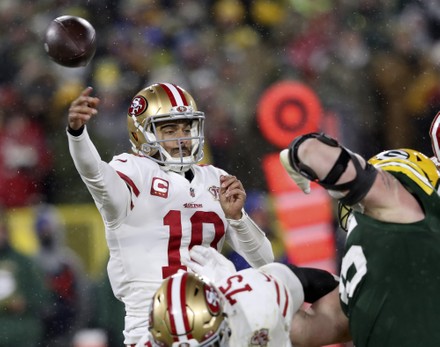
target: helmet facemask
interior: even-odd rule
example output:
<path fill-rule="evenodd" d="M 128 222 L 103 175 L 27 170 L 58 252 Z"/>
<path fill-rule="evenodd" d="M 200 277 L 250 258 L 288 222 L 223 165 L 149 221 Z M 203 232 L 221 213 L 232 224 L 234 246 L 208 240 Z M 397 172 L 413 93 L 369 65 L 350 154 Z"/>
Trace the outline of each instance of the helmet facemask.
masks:
<path fill-rule="evenodd" d="M 147 119 L 149 121 L 145 125 L 144 131 L 147 135 L 147 139 L 152 137 L 153 141 L 142 144 L 141 151 L 145 153 L 144 147 L 148 152 L 152 146 L 156 151 L 152 159 L 160 164 L 164 165 L 166 169 L 178 172 L 184 172 L 188 170 L 190 166 L 199 162 L 203 159 L 204 129 L 204 117 L 203 113 L 190 110 L 184 113 L 176 113 L 165 116 L 154 116 Z M 158 127 L 163 124 L 181 120 L 188 120 L 190 124 L 190 137 L 178 137 L 169 139 L 159 140 L 158 131 Z M 163 147 L 162 143 L 176 141 L 179 146 L 179 154 L 177 157 L 173 156 Z M 185 156 L 182 149 L 182 141 L 191 140 L 191 155 Z"/>

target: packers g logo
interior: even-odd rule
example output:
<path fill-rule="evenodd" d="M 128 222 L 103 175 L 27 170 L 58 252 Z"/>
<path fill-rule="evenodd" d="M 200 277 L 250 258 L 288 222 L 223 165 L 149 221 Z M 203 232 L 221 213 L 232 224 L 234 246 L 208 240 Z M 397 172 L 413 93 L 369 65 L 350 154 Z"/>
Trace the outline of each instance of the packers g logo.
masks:
<path fill-rule="evenodd" d="M 374 157 L 377 158 L 377 160 L 385 160 L 395 158 L 403 159 L 407 159 L 410 157 L 409 153 L 403 150 L 390 150 L 379 153 Z"/>

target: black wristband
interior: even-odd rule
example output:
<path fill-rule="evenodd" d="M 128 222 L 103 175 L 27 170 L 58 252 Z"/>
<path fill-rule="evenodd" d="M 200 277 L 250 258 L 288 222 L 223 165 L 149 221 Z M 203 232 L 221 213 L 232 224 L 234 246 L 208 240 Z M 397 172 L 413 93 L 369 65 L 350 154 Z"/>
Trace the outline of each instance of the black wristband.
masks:
<path fill-rule="evenodd" d="M 81 135 L 83 133 L 85 126 L 86 125 L 82 125 L 79 129 L 73 129 L 69 126 L 67 126 L 67 130 L 69 134 L 76 137 Z"/>
<path fill-rule="evenodd" d="M 338 280 L 331 273 L 321 269 L 301 267 L 298 267 L 292 264 L 286 265 L 293 271 L 300 281 L 303 287 L 305 297 L 304 300 L 308 303 L 312 303 L 316 301 L 320 298 L 324 296 L 335 289 L 339 284 Z"/>

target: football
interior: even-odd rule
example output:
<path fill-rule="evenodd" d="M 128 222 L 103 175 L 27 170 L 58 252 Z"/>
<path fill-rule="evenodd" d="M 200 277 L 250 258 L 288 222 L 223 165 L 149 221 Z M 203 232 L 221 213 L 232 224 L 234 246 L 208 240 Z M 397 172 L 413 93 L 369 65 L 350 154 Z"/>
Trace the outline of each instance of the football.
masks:
<path fill-rule="evenodd" d="M 83 67 L 89 64 L 95 54 L 96 48 L 96 32 L 93 26 L 85 19 L 80 17 L 65 15 L 54 19 L 49 25 L 46 31 L 44 41 L 44 48 L 49 57 L 55 62 L 66 67 Z"/>

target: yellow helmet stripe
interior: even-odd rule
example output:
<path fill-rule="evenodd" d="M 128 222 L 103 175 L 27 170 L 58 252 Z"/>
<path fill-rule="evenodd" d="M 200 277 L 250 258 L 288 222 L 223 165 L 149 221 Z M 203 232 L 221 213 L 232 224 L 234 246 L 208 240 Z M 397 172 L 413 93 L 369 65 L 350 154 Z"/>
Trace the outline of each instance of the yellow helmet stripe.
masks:
<path fill-rule="evenodd" d="M 411 165 L 406 162 L 396 159 L 392 161 L 385 161 L 380 163 L 376 163 L 373 165 L 377 168 L 380 168 L 386 171 L 400 172 L 408 176 L 417 184 L 429 195 L 435 190 L 428 178 L 422 173 L 420 169 L 415 167 Z"/>

